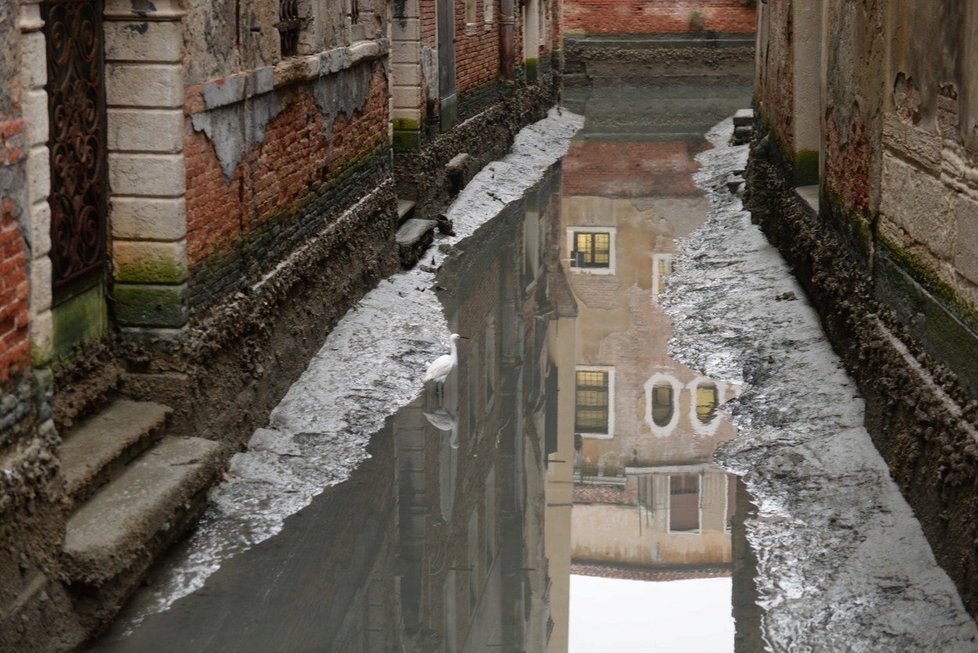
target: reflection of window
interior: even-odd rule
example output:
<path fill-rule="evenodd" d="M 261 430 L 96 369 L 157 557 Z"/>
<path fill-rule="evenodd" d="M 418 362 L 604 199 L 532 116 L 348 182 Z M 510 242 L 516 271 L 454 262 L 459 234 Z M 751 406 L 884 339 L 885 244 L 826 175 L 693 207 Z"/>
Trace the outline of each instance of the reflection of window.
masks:
<path fill-rule="evenodd" d="M 700 507 L 699 503 L 700 487 L 700 476 L 695 474 L 669 476 L 670 492 L 669 517 L 669 532 L 697 532 L 700 528 Z"/>
<path fill-rule="evenodd" d="M 605 370 L 591 369 L 578 369 L 576 373 L 576 396 L 575 431 L 579 433 L 610 434 L 609 418 L 610 395 L 609 372 Z"/>
<path fill-rule="evenodd" d="M 570 226 L 566 231 L 568 259 L 571 271 L 602 275 L 610 275 L 615 273 L 616 243 L 616 228 L 599 226 Z"/>
<path fill-rule="evenodd" d="M 653 257 L 653 294 L 657 295 L 664 292 L 668 275 L 672 273 L 673 269 L 673 256 L 670 254 L 655 254 Z"/>
<path fill-rule="evenodd" d="M 610 234 L 606 233 L 584 232 L 574 232 L 574 250 L 577 254 L 577 261 L 578 267 L 591 268 L 610 268 Z"/>
<path fill-rule="evenodd" d="M 487 406 L 491 404 L 492 399 L 494 395 L 494 388 L 496 368 L 495 318 L 491 312 L 486 318 L 484 346 L 485 359 L 484 362 L 484 375 L 485 399 Z"/>
<path fill-rule="evenodd" d="M 732 474 L 727 476 L 726 483 L 725 522 L 725 531 L 729 533 L 732 529 L 734 516 L 737 511 L 736 493 L 737 487 L 738 477 Z"/>
<path fill-rule="evenodd" d="M 469 25 L 474 25 L 478 21 L 477 12 L 477 0 L 465 0 L 465 13 L 466 23 Z"/>
<path fill-rule="evenodd" d="M 717 385 L 713 383 L 704 383 L 697 385 L 695 393 L 696 401 L 696 415 L 700 422 L 707 424 L 713 420 L 716 414 L 716 410 L 719 402 Z"/>
<path fill-rule="evenodd" d="M 652 418 L 654 423 L 658 426 L 663 427 L 668 426 L 672 419 L 674 411 L 674 392 L 671 384 L 665 382 L 661 382 L 654 385 L 652 389 Z"/>

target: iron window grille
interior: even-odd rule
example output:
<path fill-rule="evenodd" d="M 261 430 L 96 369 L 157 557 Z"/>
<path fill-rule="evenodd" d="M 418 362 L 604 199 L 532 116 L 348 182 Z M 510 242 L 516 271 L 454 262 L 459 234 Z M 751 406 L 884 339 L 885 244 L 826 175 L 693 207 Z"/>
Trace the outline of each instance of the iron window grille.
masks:
<path fill-rule="evenodd" d="M 280 36 L 281 54 L 283 58 L 297 56 L 302 19 L 299 12 L 298 0 L 279 0 L 280 11 L 279 20 L 277 26 Z"/>

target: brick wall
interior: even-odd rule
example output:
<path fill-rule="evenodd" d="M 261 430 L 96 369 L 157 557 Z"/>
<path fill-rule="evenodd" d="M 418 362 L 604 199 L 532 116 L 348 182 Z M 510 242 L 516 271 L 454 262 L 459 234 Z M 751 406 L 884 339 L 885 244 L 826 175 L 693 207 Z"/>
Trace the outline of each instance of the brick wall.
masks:
<path fill-rule="evenodd" d="M 7 387 L 11 382 L 30 369 L 30 364 L 28 260 L 25 239 L 18 217 L 21 210 L 14 198 L 5 194 L 0 196 L 0 389 Z M 8 120 L 0 120 L 0 166 L 7 167 L 20 165 L 25 157 L 25 124 L 23 120 Z"/>
<path fill-rule="evenodd" d="M 565 32 L 577 32 L 596 35 L 679 33 L 694 31 L 690 25 L 695 11 L 703 18 L 703 29 L 727 33 L 751 33 L 755 31 L 756 14 L 753 8 L 745 6 L 743 0 L 682 0 L 674 2 L 639 0 L 565 0 L 563 7 L 563 28 Z"/>
<path fill-rule="evenodd" d="M 456 32 L 455 36 L 457 89 L 460 95 L 464 95 L 471 90 L 497 80 L 500 68 L 500 57 L 498 19 L 500 8 L 499 0 L 456 0 Z M 475 5 L 476 23 L 467 24 L 466 5 L 471 3 Z M 492 5 L 492 22 L 486 22 L 485 8 L 488 2 Z"/>
<path fill-rule="evenodd" d="M 771 128 L 787 156 L 793 156 L 794 150 L 792 119 L 794 108 L 794 71 L 792 55 L 791 8 L 787 3 L 768 3 L 762 10 L 758 28 L 765 46 L 759 49 L 754 88 L 758 108 L 764 120 Z"/>
<path fill-rule="evenodd" d="M 284 109 L 266 125 L 262 143 L 244 153 L 228 183 L 216 149 L 205 133 L 196 131 L 188 120 L 185 136 L 187 183 L 187 238 L 188 260 L 191 271 L 191 304 L 196 308 L 236 287 L 255 279 L 313 232 L 377 184 L 386 169 L 388 106 L 386 77 L 382 63 L 372 63 L 369 98 L 352 116 L 339 115 L 330 123 L 317 106 L 311 87 L 302 85 L 283 93 Z"/>
<path fill-rule="evenodd" d="M 9 198 L 3 198 L 0 202 L 0 388 L 4 387 L 12 380 L 29 370 L 30 356 L 28 306 L 28 278 L 24 242 L 19 223 L 14 215 L 15 203 Z"/>

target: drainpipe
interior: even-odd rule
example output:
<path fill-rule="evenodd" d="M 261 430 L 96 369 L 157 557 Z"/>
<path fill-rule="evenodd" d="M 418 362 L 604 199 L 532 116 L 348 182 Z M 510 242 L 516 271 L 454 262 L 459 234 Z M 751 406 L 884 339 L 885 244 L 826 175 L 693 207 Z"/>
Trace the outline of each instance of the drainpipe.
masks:
<path fill-rule="evenodd" d="M 501 0 L 500 15 L 499 21 L 500 25 L 500 75 L 503 80 L 510 81 L 514 80 L 515 46 L 515 39 L 514 0 Z"/>

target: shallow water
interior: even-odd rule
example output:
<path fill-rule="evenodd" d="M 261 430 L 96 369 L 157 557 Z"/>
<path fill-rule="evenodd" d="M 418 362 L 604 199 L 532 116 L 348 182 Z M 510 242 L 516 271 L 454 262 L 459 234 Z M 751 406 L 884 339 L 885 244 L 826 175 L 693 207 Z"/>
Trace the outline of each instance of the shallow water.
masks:
<path fill-rule="evenodd" d="M 743 164 L 744 149 L 726 149 L 724 131 L 709 128 L 750 101 L 749 87 L 686 82 L 670 86 L 594 88 L 567 94 L 566 103 L 586 116 L 563 161 L 549 167 L 579 123 L 564 115 L 516 148 L 516 160 L 491 165 L 468 187 L 451 211 L 460 235 L 435 252 L 438 275 L 413 270 L 384 283 L 333 334 L 306 373 L 232 466 L 230 481 L 215 491 L 202 527 L 163 561 L 98 651 L 616 651 L 895 650 L 910 644 L 968 651 L 974 629 L 900 502 L 857 432 L 861 405 L 843 377 L 830 379 L 843 395 L 823 398 L 832 410 L 781 409 L 771 399 L 795 400 L 792 390 L 756 372 L 758 359 L 801 348 L 812 362 L 807 374 L 827 374 L 833 360 L 801 299 L 801 317 L 746 310 L 776 289 L 796 289 L 786 268 L 752 228 L 722 182 Z M 449 332 L 461 333 L 458 365 L 442 389 L 418 391 L 420 375 Z M 866 460 L 833 477 L 833 492 L 815 493 L 813 477 L 840 468 L 830 455 L 855 450 Z M 790 449 L 807 433 L 833 432 L 824 451 Z M 899 532 L 901 547 L 851 548 Z M 904 560 L 919 568 L 918 574 L 892 572 Z M 885 523 L 872 520 L 871 506 L 885 509 Z M 807 509 L 794 505 L 807 487 Z"/>

